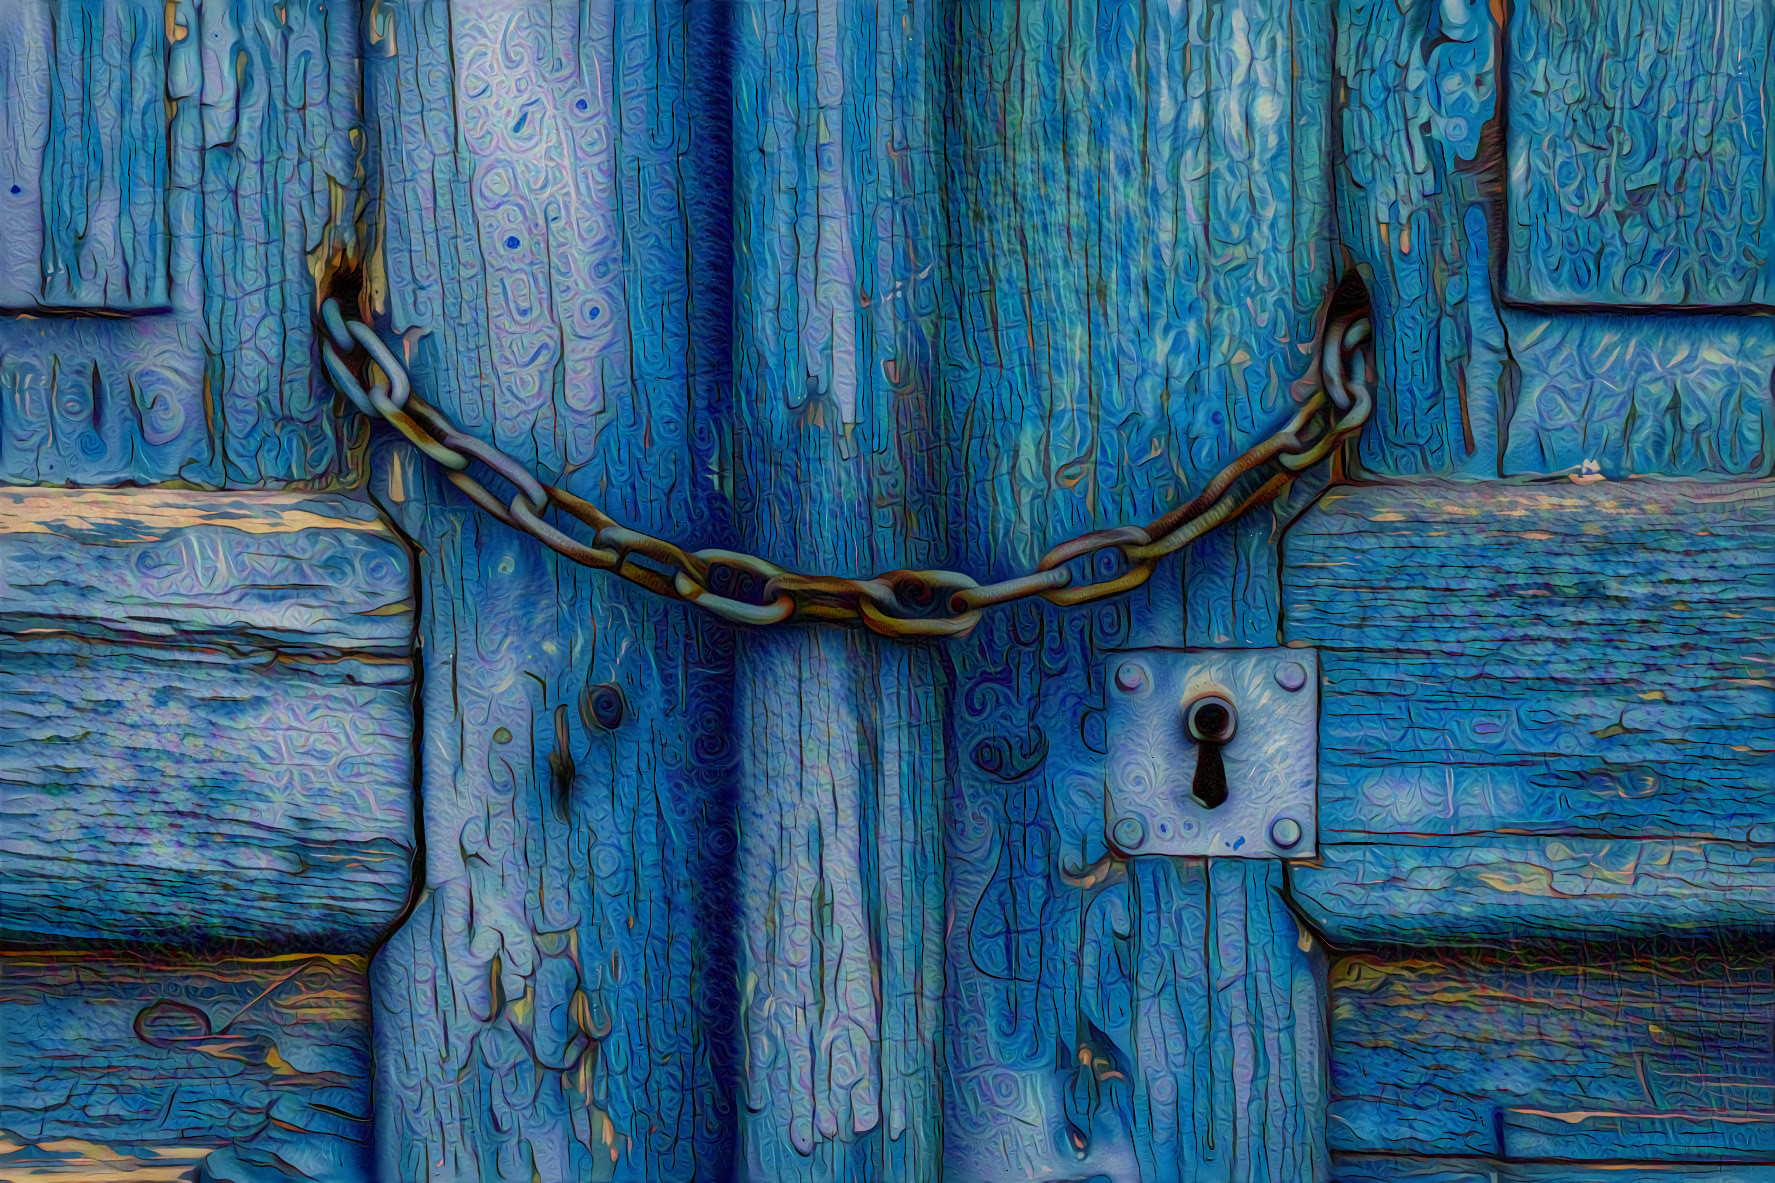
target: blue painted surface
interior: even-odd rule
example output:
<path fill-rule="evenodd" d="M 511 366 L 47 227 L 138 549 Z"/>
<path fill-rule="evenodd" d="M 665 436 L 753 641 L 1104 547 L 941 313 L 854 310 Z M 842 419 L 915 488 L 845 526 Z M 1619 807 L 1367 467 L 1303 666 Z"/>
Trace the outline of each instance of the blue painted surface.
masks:
<path fill-rule="evenodd" d="M 1760 0 L 1709 3 L 1654 0 L 1602 3 L 1591 0 L 1528 0 L 1514 7 L 1508 37 L 1509 292 L 1515 298 L 1538 303 L 1672 306 L 1775 305 L 1775 94 L 1768 79 L 1775 54 L 1775 4 Z"/>
<path fill-rule="evenodd" d="M 876 10 L 847 5 L 745 7 L 735 32 L 736 328 L 741 538 L 774 560 L 861 573 L 899 563 L 955 565 L 981 578 L 1023 569 L 1066 533 L 1158 514 L 1255 434 L 1271 426 L 1309 352 L 1313 310 L 1330 278 L 1323 157 L 1324 11 L 1254 4 L 1165 14 L 1129 3 Z M 1295 1177 L 1313 1172 L 1317 1150 L 1318 995 L 1273 873 L 1127 866 L 1109 857 L 1101 830 L 1101 652 L 1129 642 L 1184 641 L 1184 582 L 1175 571 L 1130 601 L 1070 614 L 1026 607 L 995 617 L 945 655 L 886 653 L 874 639 L 747 637 L 741 646 L 741 865 L 751 877 L 741 972 L 749 985 L 747 1167 L 756 1178 Z M 1200 637 L 1274 643 L 1272 569 L 1227 571 L 1219 543 L 1196 556 L 1188 592 Z M 1170 951 L 1181 930 L 1215 916 L 1221 935 Z M 935 905 L 945 910 L 940 950 L 913 927 Z"/>
<path fill-rule="evenodd" d="M 1685 946 L 1593 946 L 1597 955 L 1583 961 L 1558 948 L 1423 951 L 1349 955 L 1334 968 L 1331 1138 L 1337 1151 L 1450 1157 L 1479 1156 L 1518 1161 L 1557 1158 L 1603 1162 L 1763 1161 L 1753 1147 L 1764 1136 L 1772 1086 L 1763 1049 L 1775 1025 L 1775 971 L 1763 949 L 1708 944 Z"/>
<path fill-rule="evenodd" d="M 1605 5 L 1413 0 L 665 5 L 403 0 L 367 5 L 38 0 L 0 34 L 8 108 L 0 175 L 0 284 L 0 336 L 0 477 L 24 483 L 353 483 L 410 539 L 420 677 L 416 734 L 393 701 L 374 723 L 378 750 L 418 753 L 417 892 L 373 964 L 375 1136 L 367 1140 L 362 981 L 329 1046 L 358 1057 L 333 1126 L 307 1101 L 208 1112 L 212 1178 L 262 1178 L 280 1159 L 314 1179 L 1221 1180 L 1765 1180 L 1766 1165 L 1624 1167 L 1623 1156 L 1683 1162 L 1767 1107 L 1769 866 L 1768 497 L 1775 319 L 1745 311 L 1766 282 L 1767 122 L 1757 122 L 1767 1 L 1632 0 L 1607 37 L 1582 35 Z M 1382 369 L 1376 420 L 1338 475 L 1372 482 L 1312 501 L 1330 474 L 1199 546 L 1137 594 L 1086 610 L 1015 606 L 953 645 L 897 644 L 834 628 L 740 631 L 575 567 L 469 506 L 417 453 L 341 419 L 312 362 L 316 288 L 352 299 L 406 358 L 419 390 L 467 428 L 621 519 L 691 546 L 738 545 L 795 567 L 859 574 L 903 564 L 1008 576 L 1069 533 L 1155 517 L 1289 412 L 1311 367 L 1317 307 L 1347 267 L 1367 286 Z M 1141 645 L 1265 646 L 1284 641 L 1322 648 L 1321 860 L 1310 866 L 1119 857 L 1103 838 L 1104 654 Z M 1654 188 L 1565 186 L 1553 158 L 1655 152 Z M 1722 91 L 1735 119 L 1704 144 L 1696 106 L 1666 107 L 1662 70 Z M 1697 44 L 1718 14 L 1727 61 L 1610 62 L 1638 20 L 1641 49 Z M 249 611 L 177 624 L 185 640 L 232 653 L 268 626 Z M 390 622 L 364 615 L 274 637 L 308 659 Z M 145 694 L 140 656 L 107 631 L 102 677 Z M 243 902 L 227 918 L 303 956 L 334 939 L 256 922 Z M 239 694 L 231 674 L 198 672 L 168 703 Z M 1627 1115 L 1561 1139 L 1568 1101 Z M 600 723 L 585 695 L 608 683 L 624 696 L 620 723 Z M 183 962 L 132 1004 L 193 986 L 205 971 Z M 163 1060 L 141 1096 L 177 1093 L 190 1064 Z M 61 660 L 60 641 L 22 640 L 20 669 Z M 73 1047 L 61 1018 L 33 1026 L 33 1048 Z M 344 697 L 383 684 L 337 660 Z M 1565 1148 L 1608 1166 L 1518 1162 Z M 1600 236 L 1596 262 L 1545 245 Z M 57 302 L 125 317 L 46 315 Z"/>
<path fill-rule="evenodd" d="M 27 944 L 139 942 L 184 949 L 233 942 L 363 953 L 383 937 L 406 908 L 413 858 L 411 571 L 402 541 L 363 502 L 331 494 L 0 491 L 0 817 L 0 939 Z"/>
<path fill-rule="evenodd" d="M 168 305 L 168 115 L 164 13 L 158 5 L 143 3 L 24 4 L 10 12 L 0 51 L 15 71 L 6 89 L 7 137 L 4 174 L 9 228 L 0 285 L 0 302 L 12 309 L 47 306 L 144 312 Z"/>
<path fill-rule="evenodd" d="M 0 1170 L 14 1177 L 179 1178 L 197 1162 L 213 1181 L 292 1178 L 268 1172 L 264 1151 L 277 1152 L 298 1178 L 337 1183 L 367 1178 L 371 1054 L 363 958 L 342 956 L 243 958 L 214 955 L 166 955 L 139 948 L 125 953 L 9 951 L 0 961 L 5 983 L 0 999 Z"/>
<path fill-rule="evenodd" d="M 390 518 L 418 543 L 423 665 L 421 763 L 426 888 L 406 926 L 375 959 L 377 1154 L 386 1179 L 724 1179 L 735 1153 L 737 1041 L 733 767 L 740 741 L 730 721 L 735 638 L 708 618 L 570 564 L 473 508 L 413 451 L 380 445 L 369 488 Z M 366 37 L 366 107 L 374 140 L 386 284 L 375 289 L 389 334 L 406 336 L 416 388 L 461 423 L 627 522 L 697 547 L 728 541 L 729 270 L 723 8 L 479 3 L 451 6 L 417 0 L 375 7 Z M 627 704 L 623 723 L 606 730 L 582 704 L 588 686 L 617 684 Z"/>
<path fill-rule="evenodd" d="M 360 270 L 368 232 L 362 218 L 363 154 L 357 5 L 305 0 L 277 4 L 221 0 L 17 0 L 0 28 L 0 294 L 0 482 L 80 485 L 184 481 L 200 487 L 239 487 L 325 480 L 346 472 L 355 426 L 334 414 L 335 397 L 315 363 L 313 322 L 316 280 Z"/>
<path fill-rule="evenodd" d="M 813 561 L 859 572 L 943 564 L 951 557 L 939 491 L 947 478 L 934 385 L 940 302 L 938 148 L 943 110 L 930 84 L 937 10 L 762 4 L 732 12 L 736 535 L 743 548 L 804 570 Z M 751 1179 L 941 1179 L 945 1144 L 944 1001 L 946 727 L 955 686 L 941 653 L 820 628 L 738 638 L 733 724 L 736 735 L 739 1007 L 744 1053 L 736 1176 Z"/>
<path fill-rule="evenodd" d="M 1349 98 L 1338 109 L 1337 209 L 1340 244 L 1365 279 L 1374 306 L 1381 373 L 1376 415 L 1358 447 L 1362 468 L 1377 477 L 1538 477 L 1600 472 L 1610 477 L 1761 477 L 1771 472 L 1769 374 L 1775 366 L 1775 320 L 1762 313 L 1704 318 L 1670 315 L 1662 306 L 1750 303 L 1769 255 L 1759 237 L 1769 232 L 1767 124 L 1769 7 L 1766 0 L 1727 4 L 1714 17 L 1678 0 L 1641 4 L 1523 3 L 1509 26 L 1494 5 L 1471 1 L 1339 0 L 1336 73 Z M 1522 140 L 1571 151 L 1557 200 L 1543 185 L 1541 213 L 1523 210 L 1518 189 L 1534 184 Z M 1616 158 L 1645 153 L 1680 126 L 1695 129 L 1686 149 L 1647 156 L 1654 182 L 1628 190 Z M 1638 55 L 1664 39 L 1696 37 L 1702 25 L 1718 29 L 1721 50 L 1648 63 Z M 1713 136 L 1710 122 L 1729 93 L 1745 114 Z M 1664 70 L 1716 77 L 1719 85 L 1665 86 Z M 1633 314 L 1565 311 L 1580 304 L 1633 304 Z M 1672 178 L 1683 152 L 1696 153 L 1694 184 Z M 1562 278 L 1516 282 L 1524 268 L 1561 269 Z M 1578 112 L 1603 109 L 1602 126 L 1591 127 Z M 1654 255 L 1667 264 L 1651 282 L 1645 274 Z M 1730 184 L 1701 184 L 1714 167 Z M 1586 287 L 1566 271 L 1587 268 Z"/>

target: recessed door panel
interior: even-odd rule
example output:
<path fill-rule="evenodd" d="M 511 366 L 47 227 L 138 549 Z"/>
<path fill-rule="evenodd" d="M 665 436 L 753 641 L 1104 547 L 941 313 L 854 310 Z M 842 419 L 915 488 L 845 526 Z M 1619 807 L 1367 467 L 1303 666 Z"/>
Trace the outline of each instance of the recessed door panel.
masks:
<path fill-rule="evenodd" d="M 1526 0 L 1516 5 L 1510 28 L 1507 126 L 1509 237 L 1507 285 L 1511 298 L 1537 303 L 1704 307 L 1775 303 L 1775 86 L 1775 6 L 1767 0 Z"/>
<path fill-rule="evenodd" d="M 46 307 L 139 313 L 168 305 L 168 115 L 179 107 L 168 99 L 166 5 L 139 0 L 63 3 L 27 0 L 12 6 L 0 28 L 0 206 L 8 226 L 0 252 L 0 306 L 19 311 Z"/>
<path fill-rule="evenodd" d="M 317 289 L 342 274 L 357 283 L 365 234 L 356 5 L 311 0 L 245 5 L 213 0 L 15 0 L 0 10 L 0 228 L 0 482 L 92 485 L 180 480 L 206 488 L 330 479 L 349 467 L 348 439 L 312 344 Z"/>

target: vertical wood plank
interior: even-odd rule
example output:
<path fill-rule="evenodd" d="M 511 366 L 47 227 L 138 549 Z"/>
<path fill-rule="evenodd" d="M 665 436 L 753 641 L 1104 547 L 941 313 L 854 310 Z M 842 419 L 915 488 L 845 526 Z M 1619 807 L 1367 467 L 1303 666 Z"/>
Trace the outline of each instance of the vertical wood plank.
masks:
<path fill-rule="evenodd" d="M 1500 195 L 1504 179 L 1496 119 L 1499 28 L 1490 6 L 1477 3 L 1441 4 L 1431 0 L 1338 0 L 1336 7 L 1336 70 L 1345 99 L 1338 111 L 1337 211 L 1340 240 L 1367 283 L 1374 316 L 1376 357 L 1381 372 L 1375 416 L 1359 442 L 1360 461 L 1373 472 L 1404 475 L 1453 472 L 1478 479 L 1500 475 L 1500 433 L 1507 429 L 1508 386 L 1517 376 L 1490 276 L 1496 224 L 1486 199 Z"/>
<path fill-rule="evenodd" d="M 934 408 L 938 210 L 933 157 L 937 145 L 927 41 L 935 10 L 920 2 L 867 6 L 812 0 L 735 9 L 733 102 L 736 323 L 736 512 L 744 548 L 791 567 L 858 573 L 947 562 Z M 950 675 L 939 651 L 828 627 L 743 635 L 734 697 L 739 738 L 741 1011 L 746 1050 L 740 1154 L 744 1177 L 761 1180 L 942 1179 L 942 1090 L 938 1084 L 943 983 L 943 804 Z"/>
<path fill-rule="evenodd" d="M 566 562 L 469 506 L 416 453 L 392 445 L 377 454 L 372 490 L 421 550 L 426 888 L 407 925 L 376 958 L 378 1148 L 385 1177 L 430 1180 L 723 1178 L 731 1145 L 733 965 L 728 907 L 733 846 L 730 634 L 707 618 Z M 723 540 L 717 451 L 726 378 L 725 90 L 718 5 L 431 3 L 378 3 L 369 17 L 368 101 L 384 183 L 385 252 L 371 288 L 388 334 L 402 336 L 418 389 L 470 429 L 626 521 L 697 547 Z M 582 701 L 589 685 L 615 683 L 627 701 L 622 723 L 605 729 Z"/>
<path fill-rule="evenodd" d="M 5 272 L 0 273 L 0 306 L 30 308 L 36 305 L 138 311 L 167 304 L 167 149 L 164 14 L 156 4 L 98 2 L 18 5 L 0 36 L 0 54 L 10 62 L 0 99 L 8 126 L 4 168 L 10 214 Z"/>
<path fill-rule="evenodd" d="M 44 4 L 20 5 L 0 31 L 0 205 L 9 232 L 0 240 L 0 307 L 28 307 L 36 302 L 42 287 L 43 214 L 41 194 L 45 147 L 48 139 L 50 59 L 49 10 Z"/>
<path fill-rule="evenodd" d="M 949 103 L 945 404 L 953 450 L 968 466 L 967 559 L 977 574 L 1009 574 L 1078 529 L 1143 521 L 1174 505 L 1293 406 L 1291 384 L 1308 366 L 1317 305 L 1329 287 L 1330 7 L 1253 2 L 1171 6 L 1087 2 L 958 7 L 945 28 Z M 990 617 L 958 659 L 950 863 L 947 1157 L 953 1178 L 1303 1179 L 1325 1177 L 1321 966 L 1282 905 L 1279 866 L 1114 858 L 1103 840 L 1101 670 L 1105 652 L 1134 644 L 1276 644 L 1275 522 L 1266 516 L 1209 540 L 1135 596 L 1071 613 L 1021 607 Z"/>
<path fill-rule="evenodd" d="M 212 426 L 224 480 L 242 483 L 304 479 L 341 466 L 345 427 L 333 413 L 335 396 L 316 360 L 314 333 L 317 285 L 332 269 L 355 266 L 361 253 L 358 182 L 363 172 L 357 6 L 298 0 L 276 5 L 267 21 L 253 7 L 199 0 L 173 53 L 197 53 L 195 119 L 188 98 L 174 118 L 174 148 L 201 159 L 201 226 L 192 244 L 201 247 L 203 323 L 207 344 L 205 377 L 217 421 Z"/>

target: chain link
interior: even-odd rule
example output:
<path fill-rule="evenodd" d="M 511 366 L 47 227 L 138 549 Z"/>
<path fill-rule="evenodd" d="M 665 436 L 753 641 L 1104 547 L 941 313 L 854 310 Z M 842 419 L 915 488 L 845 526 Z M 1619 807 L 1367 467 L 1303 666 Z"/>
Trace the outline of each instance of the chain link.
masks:
<path fill-rule="evenodd" d="M 670 542 L 622 525 L 585 500 L 544 482 L 498 448 L 464 432 L 413 392 L 406 368 L 368 324 L 343 317 L 336 299 L 322 304 L 324 367 L 335 387 L 366 416 L 386 420 L 443 469 L 446 477 L 487 513 L 579 564 L 609 572 L 658 595 L 692 603 L 736 624 L 769 625 L 798 620 L 854 621 L 891 638 L 963 636 L 978 623 L 983 609 L 1037 596 L 1061 607 L 1084 604 L 1123 594 L 1147 582 L 1161 559 L 1280 495 L 1304 472 L 1327 459 L 1362 428 L 1372 412 L 1371 360 L 1361 348 L 1371 332 L 1366 316 L 1349 313 L 1328 321 L 1321 341 L 1320 385 L 1284 426 L 1225 466 L 1193 500 L 1146 525 L 1089 531 L 1049 549 L 1031 573 L 984 585 L 958 571 L 894 569 L 866 579 L 796 573 L 752 555 L 717 548 L 688 552 Z M 1107 551 L 1116 552 L 1121 569 L 1097 578 L 1076 582 L 1074 568 Z M 476 460 L 513 486 L 514 496 L 503 501 L 467 471 Z M 552 506 L 593 531 L 590 545 L 562 531 L 543 517 Z M 367 356 L 374 382 L 367 390 L 345 359 L 359 347 Z M 1234 491 L 1246 475 L 1272 463 L 1278 469 L 1242 496 Z"/>

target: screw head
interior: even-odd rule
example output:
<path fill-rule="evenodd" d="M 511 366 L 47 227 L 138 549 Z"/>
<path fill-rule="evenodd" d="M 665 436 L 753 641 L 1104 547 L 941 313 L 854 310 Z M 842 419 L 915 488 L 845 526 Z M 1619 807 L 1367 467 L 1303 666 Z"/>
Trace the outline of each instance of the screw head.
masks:
<path fill-rule="evenodd" d="M 1307 674 L 1304 666 L 1295 662 L 1286 662 L 1276 669 L 1274 676 L 1277 683 L 1284 689 L 1291 692 L 1298 691 L 1306 684 Z"/>
<path fill-rule="evenodd" d="M 1303 837 L 1303 831 L 1300 823 L 1291 817 L 1284 816 L 1275 820 L 1270 827 L 1270 836 L 1273 843 L 1278 847 L 1289 850 L 1299 844 Z"/>
<path fill-rule="evenodd" d="M 1117 687 L 1125 692 L 1132 693 L 1142 689 L 1147 683 L 1147 672 L 1144 666 L 1136 661 L 1128 661 L 1121 664 L 1116 671 L 1115 680 Z"/>
<path fill-rule="evenodd" d="M 1132 851 L 1143 845 L 1146 839 L 1146 826 L 1142 819 L 1133 815 L 1127 815 L 1117 820 L 1112 829 L 1112 838 L 1116 846 L 1125 851 Z"/>

